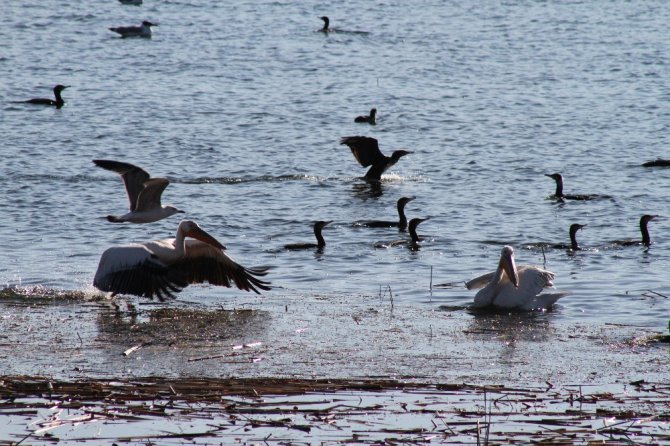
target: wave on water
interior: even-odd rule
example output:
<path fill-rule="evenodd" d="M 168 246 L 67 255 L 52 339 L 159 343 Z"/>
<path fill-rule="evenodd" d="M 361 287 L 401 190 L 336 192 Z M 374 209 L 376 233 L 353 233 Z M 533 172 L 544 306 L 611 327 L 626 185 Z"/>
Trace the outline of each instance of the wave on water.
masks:
<path fill-rule="evenodd" d="M 0 301 L 5 301 L 24 302 L 32 304 L 39 303 L 51 303 L 55 300 L 60 301 L 73 301 L 92 300 L 98 298 L 102 299 L 102 295 L 96 295 L 82 291 L 74 290 L 64 290 L 45 287 L 40 285 L 34 286 L 11 286 L 0 289 Z"/>
<path fill-rule="evenodd" d="M 211 184 L 209 183 L 222 184 L 255 183 L 255 182 L 266 183 L 290 181 L 323 181 L 327 179 L 326 177 L 321 177 L 313 175 L 301 174 L 290 174 L 277 176 L 269 175 L 265 175 L 253 177 L 202 177 L 190 179 L 177 179 L 171 178 L 170 180 L 175 183 L 192 184 Z"/>

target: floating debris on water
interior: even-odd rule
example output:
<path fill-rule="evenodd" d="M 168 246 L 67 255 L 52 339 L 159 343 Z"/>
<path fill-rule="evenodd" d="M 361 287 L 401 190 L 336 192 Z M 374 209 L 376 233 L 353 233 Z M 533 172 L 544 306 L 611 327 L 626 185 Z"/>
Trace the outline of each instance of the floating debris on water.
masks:
<path fill-rule="evenodd" d="M 261 442 L 268 445 L 307 442 L 382 444 L 450 443 L 455 444 L 527 443 L 567 444 L 596 442 L 615 443 L 659 444 L 670 440 L 668 398 L 670 384 L 639 381 L 616 386 L 578 385 L 535 387 L 480 386 L 465 384 L 420 384 L 389 380 L 192 379 L 147 378 L 128 380 L 53 381 L 48 378 L 14 377 L 0 381 L 0 412 L 7 421 L 0 429 L 0 436 L 20 442 L 49 441 L 64 445 L 98 444 L 103 441 L 179 444 L 187 440 L 195 444 L 210 444 L 211 440 L 230 442 Z"/>

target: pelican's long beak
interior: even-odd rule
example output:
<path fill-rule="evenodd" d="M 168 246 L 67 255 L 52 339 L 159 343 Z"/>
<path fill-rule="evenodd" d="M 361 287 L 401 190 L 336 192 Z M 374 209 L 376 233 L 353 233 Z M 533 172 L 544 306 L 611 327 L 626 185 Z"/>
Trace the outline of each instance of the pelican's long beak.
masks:
<path fill-rule="evenodd" d="M 513 253 L 506 252 L 501 256 L 500 263 L 503 269 L 514 286 L 518 288 L 519 284 L 519 280 L 514 258 Z"/>
<path fill-rule="evenodd" d="M 201 241 L 219 249 L 224 250 L 227 248 L 223 245 L 201 228 L 197 227 L 187 232 L 186 235 Z"/>

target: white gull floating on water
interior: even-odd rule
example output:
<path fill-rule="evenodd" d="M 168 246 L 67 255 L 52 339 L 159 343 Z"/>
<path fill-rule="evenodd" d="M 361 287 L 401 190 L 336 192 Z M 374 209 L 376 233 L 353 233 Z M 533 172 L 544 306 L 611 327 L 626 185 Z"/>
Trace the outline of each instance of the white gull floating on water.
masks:
<path fill-rule="evenodd" d="M 131 37 L 135 37 L 152 38 L 152 32 L 151 27 L 154 26 L 158 26 L 158 25 L 148 21 L 143 21 L 140 26 L 135 26 L 113 27 L 108 29 L 119 34 L 120 34 L 122 38 Z"/>
<path fill-rule="evenodd" d="M 474 308 L 489 308 L 527 310 L 541 310 L 550 308 L 557 300 L 568 293 L 562 292 L 541 294 L 544 289 L 553 286 L 554 273 L 534 266 L 522 265 L 516 266 L 514 258 L 514 251 L 512 247 L 506 245 L 502 250 L 497 270 L 475 278 L 465 284 L 468 289 L 483 288 L 474 296 Z"/>
<path fill-rule="evenodd" d="M 165 178 L 153 178 L 144 170 L 129 163 L 107 160 L 92 160 L 97 166 L 117 173 L 121 176 L 125 186 L 129 201 L 129 212 L 121 216 L 108 215 L 106 220 L 116 223 L 128 222 L 135 223 L 148 223 L 157 221 L 175 214 L 185 212 L 169 205 L 161 206 L 161 195 L 169 184 L 169 180 Z"/>

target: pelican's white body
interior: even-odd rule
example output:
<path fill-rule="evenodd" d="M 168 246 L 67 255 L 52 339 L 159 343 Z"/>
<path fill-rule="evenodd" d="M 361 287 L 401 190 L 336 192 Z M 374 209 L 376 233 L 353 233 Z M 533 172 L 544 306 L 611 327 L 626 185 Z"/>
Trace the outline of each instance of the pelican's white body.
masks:
<path fill-rule="evenodd" d="M 562 292 L 541 294 L 546 288 L 553 287 L 554 273 L 535 266 L 521 265 L 517 267 L 514 261 L 514 253 L 511 247 L 505 246 L 502 250 L 498 267 L 496 271 L 485 274 L 473 279 L 466 283 L 468 289 L 482 288 L 474 297 L 474 308 L 481 308 L 489 307 L 503 309 L 532 310 L 540 310 L 549 308 L 560 298 L 568 294 Z"/>

